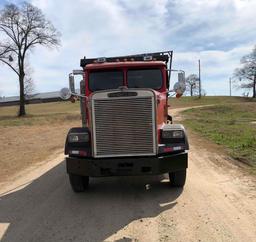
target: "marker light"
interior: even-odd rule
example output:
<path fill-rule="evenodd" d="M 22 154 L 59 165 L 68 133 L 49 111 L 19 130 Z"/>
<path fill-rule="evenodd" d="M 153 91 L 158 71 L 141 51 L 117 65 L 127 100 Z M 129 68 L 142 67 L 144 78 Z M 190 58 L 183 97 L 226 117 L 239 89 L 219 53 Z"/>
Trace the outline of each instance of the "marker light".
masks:
<path fill-rule="evenodd" d="M 106 58 L 104 57 L 100 57 L 102 58 L 98 58 L 97 61 L 99 63 L 101 63 L 106 62 Z"/>
<path fill-rule="evenodd" d="M 150 61 L 154 58 L 151 56 L 144 56 L 143 59 L 145 61 Z"/>

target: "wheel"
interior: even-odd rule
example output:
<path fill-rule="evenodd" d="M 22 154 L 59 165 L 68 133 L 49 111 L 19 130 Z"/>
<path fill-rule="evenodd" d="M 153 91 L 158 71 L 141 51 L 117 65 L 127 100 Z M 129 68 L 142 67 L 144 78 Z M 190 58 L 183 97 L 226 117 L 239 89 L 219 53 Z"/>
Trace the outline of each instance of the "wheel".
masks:
<path fill-rule="evenodd" d="M 174 172 L 170 172 L 169 174 L 169 178 L 172 186 L 175 187 L 183 187 L 185 185 L 186 179 L 186 169 L 184 170 Z"/>
<path fill-rule="evenodd" d="M 88 187 L 89 183 L 89 177 L 87 176 L 82 176 L 73 174 L 69 174 L 69 178 L 71 186 L 74 192 L 81 192 L 85 191 Z"/>

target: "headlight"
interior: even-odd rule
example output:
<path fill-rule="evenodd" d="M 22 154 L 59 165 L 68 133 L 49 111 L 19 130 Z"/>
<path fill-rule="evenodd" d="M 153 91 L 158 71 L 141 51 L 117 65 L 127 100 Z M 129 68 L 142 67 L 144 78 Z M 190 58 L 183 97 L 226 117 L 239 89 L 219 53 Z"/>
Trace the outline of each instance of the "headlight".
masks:
<path fill-rule="evenodd" d="M 70 133 L 68 136 L 68 140 L 70 143 L 79 142 L 88 142 L 89 140 L 89 134 L 87 133 Z"/>
<path fill-rule="evenodd" d="M 184 132 L 181 130 L 163 130 L 162 133 L 162 138 L 165 139 L 179 138 L 183 138 L 184 136 Z"/>
<path fill-rule="evenodd" d="M 174 131 L 172 132 L 173 138 L 183 138 L 184 136 L 184 135 L 183 131 L 179 130 Z"/>

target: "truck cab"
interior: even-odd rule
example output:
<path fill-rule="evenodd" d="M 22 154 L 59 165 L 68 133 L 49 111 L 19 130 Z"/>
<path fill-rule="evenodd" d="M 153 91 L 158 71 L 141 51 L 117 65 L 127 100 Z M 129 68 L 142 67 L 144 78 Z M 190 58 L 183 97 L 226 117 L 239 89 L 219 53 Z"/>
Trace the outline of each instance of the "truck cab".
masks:
<path fill-rule="evenodd" d="M 81 106 L 82 122 L 81 127 L 71 128 L 67 135 L 65 149 L 67 171 L 72 189 L 76 192 L 83 192 L 89 186 L 89 177 L 145 175 L 153 175 L 169 173 L 170 181 L 172 186 L 184 186 L 186 178 L 186 171 L 188 164 L 188 141 L 184 127 L 179 124 L 172 124 L 171 118 L 168 114 L 168 98 L 171 70 L 172 52 L 161 52 L 155 53 L 129 56 L 105 58 L 81 59 L 80 65 L 83 69 L 70 74 L 70 91 L 68 96 L 75 98 L 79 97 Z M 74 82 L 74 73 L 83 76 L 80 85 L 80 94 L 75 93 Z M 184 89 L 184 77 L 176 87 L 177 95 L 181 95 Z"/>

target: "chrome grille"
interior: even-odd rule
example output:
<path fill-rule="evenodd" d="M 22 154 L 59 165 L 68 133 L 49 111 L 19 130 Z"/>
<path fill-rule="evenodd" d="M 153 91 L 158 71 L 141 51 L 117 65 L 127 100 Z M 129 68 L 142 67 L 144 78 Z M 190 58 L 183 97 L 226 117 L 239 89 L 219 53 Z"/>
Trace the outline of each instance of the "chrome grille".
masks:
<path fill-rule="evenodd" d="M 150 155 L 155 154 L 156 146 L 155 135 L 154 102 L 154 97 L 151 92 L 148 91 L 150 96 L 122 98 L 118 99 L 114 98 L 98 99 L 96 97 L 93 101 L 93 115 L 94 151 L 94 156 L 99 157 L 133 156 Z"/>

